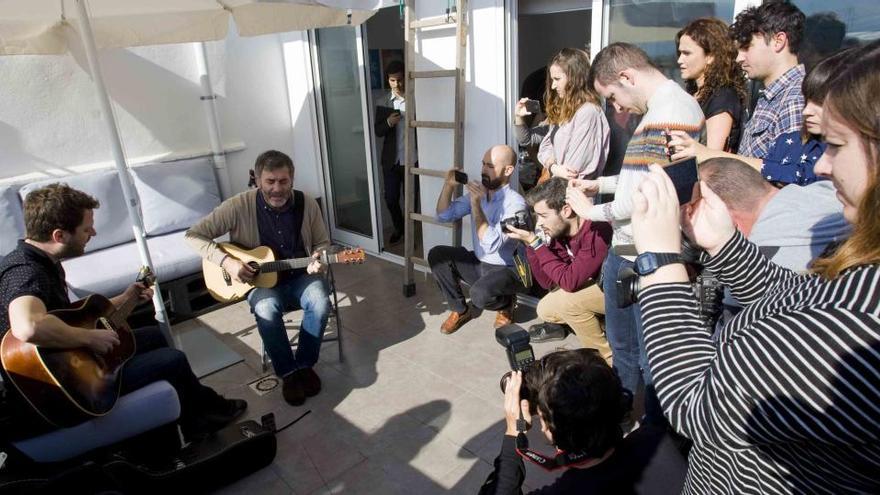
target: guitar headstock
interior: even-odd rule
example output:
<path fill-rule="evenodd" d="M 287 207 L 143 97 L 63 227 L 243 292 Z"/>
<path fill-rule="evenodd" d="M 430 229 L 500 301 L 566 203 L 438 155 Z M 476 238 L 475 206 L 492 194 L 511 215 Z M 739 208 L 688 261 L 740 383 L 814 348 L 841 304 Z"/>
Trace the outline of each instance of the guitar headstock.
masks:
<path fill-rule="evenodd" d="M 155 283 L 156 279 L 155 275 L 152 271 L 148 266 L 142 266 L 139 271 L 136 280 L 136 282 L 144 284 L 147 287 L 151 287 Z"/>
<path fill-rule="evenodd" d="M 366 256 L 365 251 L 361 248 L 351 248 L 335 253 L 335 256 L 338 263 L 351 264 L 360 264 L 365 262 Z"/>

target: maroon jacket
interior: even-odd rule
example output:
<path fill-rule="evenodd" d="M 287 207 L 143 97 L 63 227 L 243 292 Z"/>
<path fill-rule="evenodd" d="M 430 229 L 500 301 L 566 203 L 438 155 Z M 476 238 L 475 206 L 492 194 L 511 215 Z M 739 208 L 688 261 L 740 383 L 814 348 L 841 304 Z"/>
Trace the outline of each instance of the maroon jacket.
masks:
<path fill-rule="evenodd" d="M 535 250 L 529 247 L 525 249 L 534 279 L 544 288 L 549 289 L 556 285 L 566 292 L 575 292 L 586 287 L 589 281 L 594 281 L 598 278 L 604 258 L 607 254 L 612 232 L 611 226 L 607 223 L 585 221 L 578 232 L 573 238 L 553 239 L 549 243 Z"/>

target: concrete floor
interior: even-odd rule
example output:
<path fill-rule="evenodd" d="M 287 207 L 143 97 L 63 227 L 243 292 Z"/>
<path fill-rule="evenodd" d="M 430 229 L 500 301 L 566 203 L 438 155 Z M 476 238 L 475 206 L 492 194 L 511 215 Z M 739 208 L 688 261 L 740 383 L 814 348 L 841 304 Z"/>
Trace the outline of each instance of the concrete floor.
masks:
<path fill-rule="evenodd" d="M 205 326 L 246 359 L 242 362 L 202 379 L 226 396 L 246 399 L 249 403 L 247 418 L 258 420 L 265 413 L 274 412 L 279 427 L 311 410 L 302 420 L 278 434 L 278 452 L 273 464 L 219 491 L 230 494 L 299 494 L 352 493 L 389 494 L 476 493 L 490 471 L 503 435 L 503 397 L 499 389 L 499 377 L 509 369 L 504 350 L 494 340 L 494 312 L 486 312 L 449 337 L 438 332 L 446 314 L 446 304 L 431 278 L 416 272 L 417 294 L 411 298 L 402 297 L 403 267 L 370 257 L 365 265 L 335 267 L 342 316 L 344 363 L 337 359 L 337 343 L 324 343 L 317 370 L 323 381 L 323 392 L 297 408 L 284 403 L 280 388 L 260 397 L 246 385 L 263 375 L 260 364 L 260 340 L 246 303 L 231 305 L 175 326 L 175 331 L 184 332 Z M 527 487 L 540 487 L 554 477 L 528 464 Z M 559 347 L 575 348 L 580 346 L 573 335 L 563 341 L 534 346 L 538 357 Z M 525 326 L 535 322 L 532 308 L 519 307 L 516 314 L 517 322 Z M 533 448 L 553 452 L 535 428 L 531 435 Z M 295 311 L 291 316 L 295 320 L 302 314 Z"/>

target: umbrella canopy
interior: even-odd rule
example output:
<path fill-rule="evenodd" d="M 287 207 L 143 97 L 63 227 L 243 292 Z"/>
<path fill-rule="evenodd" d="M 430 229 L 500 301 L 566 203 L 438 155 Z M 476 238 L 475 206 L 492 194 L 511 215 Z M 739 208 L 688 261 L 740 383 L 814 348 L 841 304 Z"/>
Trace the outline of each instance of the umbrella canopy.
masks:
<path fill-rule="evenodd" d="M 234 18 L 239 34 L 246 36 L 363 23 L 381 7 L 381 0 L 89 0 L 88 11 L 97 48 L 116 48 L 147 45 L 220 40 L 226 37 L 230 18 Z M 0 0 L 0 55 L 31 54 L 58 54 L 68 52 L 68 41 L 80 38 L 77 8 L 74 0 Z"/>

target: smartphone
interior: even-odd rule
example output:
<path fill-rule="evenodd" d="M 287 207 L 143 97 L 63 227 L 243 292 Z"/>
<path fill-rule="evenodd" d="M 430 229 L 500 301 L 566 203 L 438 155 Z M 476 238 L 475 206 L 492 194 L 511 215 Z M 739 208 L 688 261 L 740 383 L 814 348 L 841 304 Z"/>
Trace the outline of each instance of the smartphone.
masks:
<path fill-rule="evenodd" d="M 524 104 L 527 111 L 534 115 L 541 111 L 540 106 L 539 100 L 527 99 Z"/>
<path fill-rule="evenodd" d="M 456 170 L 454 172 L 454 180 L 460 184 L 465 185 L 468 183 L 468 177 L 466 173 Z"/>
<path fill-rule="evenodd" d="M 693 199 L 698 198 L 699 179 L 696 158 L 690 157 L 662 165 L 664 170 L 673 182 L 680 205 L 690 203 Z"/>

